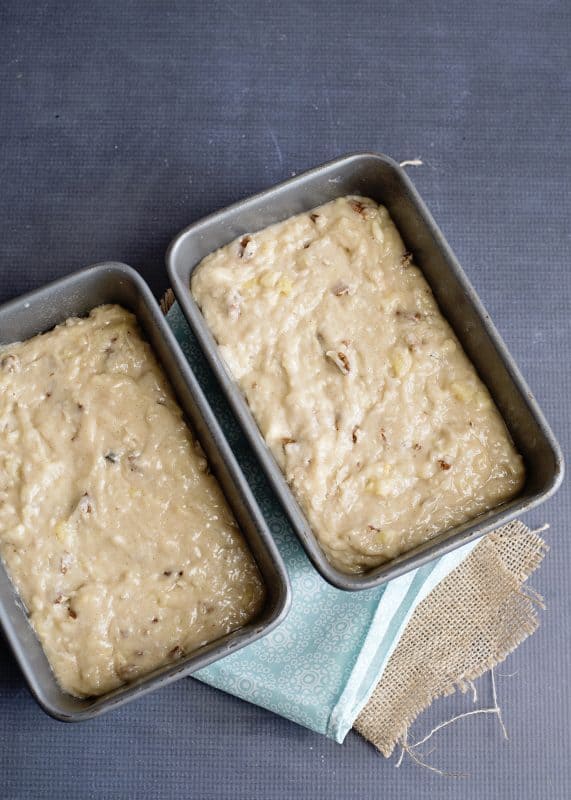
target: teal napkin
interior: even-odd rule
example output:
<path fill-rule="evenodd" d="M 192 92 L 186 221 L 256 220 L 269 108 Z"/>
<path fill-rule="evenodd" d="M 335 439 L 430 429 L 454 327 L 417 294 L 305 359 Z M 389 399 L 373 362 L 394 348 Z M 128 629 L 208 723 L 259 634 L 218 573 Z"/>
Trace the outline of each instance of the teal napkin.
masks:
<path fill-rule="evenodd" d="M 332 587 L 321 578 L 307 558 L 237 423 L 177 304 L 166 315 L 170 325 L 194 371 L 250 484 L 286 564 L 292 586 L 292 605 L 288 617 L 278 628 L 262 639 L 196 673 L 194 678 L 270 710 L 341 743 L 372 693 L 415 608 L 439 582 L 465 558 L 476 544 L 471 543 L 379 588 L 355 593 L 343 592 Z"/>

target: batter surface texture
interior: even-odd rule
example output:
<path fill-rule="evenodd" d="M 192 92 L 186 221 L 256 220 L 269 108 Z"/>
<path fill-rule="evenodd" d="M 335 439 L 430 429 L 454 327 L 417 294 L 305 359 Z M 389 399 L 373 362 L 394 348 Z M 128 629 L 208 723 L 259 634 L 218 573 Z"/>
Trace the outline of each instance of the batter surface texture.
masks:
<path fill-rule="evenodd" d="M 73 318 L 50 332 L 0 350 L 0 552 L 58 680 L 63 689 L 78 696 L 102 694 L 245 624 L 260 611 L 264 593 L 260 575 L 216 480 L 208 472 L 206 460 L 188 427 L 149 345 L 142 338 L 134 317 L 119 306 L 97 307 L 88 318 Z"/>
<path fill-rule="evenodd" d="M 442 531 L 474 517 L 516 494 L 524 482 L 524 467 L 496 407 L 439 308 L 420 270 L 416 267 L 386 209 L 365 197 L 344 197 L 237 240 L 206 257 L 193 274 L 191 290 L 219 344 L 222 357 L 241 388 L 265 438 L 331 563 L 345 573 L 368 570 Z"/>

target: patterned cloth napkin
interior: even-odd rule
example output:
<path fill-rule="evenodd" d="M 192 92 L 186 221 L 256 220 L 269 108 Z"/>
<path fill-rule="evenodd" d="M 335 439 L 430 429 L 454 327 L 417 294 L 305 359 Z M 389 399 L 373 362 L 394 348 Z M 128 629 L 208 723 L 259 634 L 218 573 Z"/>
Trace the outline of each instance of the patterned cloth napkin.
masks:
<path fill-rule="evenodd" d="M 467 557 L 475 545 L 471 544 L 376 589 L 353 593 L 337 590 L 323 580 L 310 563 L 291 528 L 250 447 L 240 430 L 197 343 L 176 303 L 168 312 L 167 319 L 194 371 L 254 492 L 285 562 L 292 584 L 292 606 L 288 618 L 268 636 L 195 674 L 199 680 L 261 706 L 341 742 L 374 690 L 414 610 L 435 586 Z"/>

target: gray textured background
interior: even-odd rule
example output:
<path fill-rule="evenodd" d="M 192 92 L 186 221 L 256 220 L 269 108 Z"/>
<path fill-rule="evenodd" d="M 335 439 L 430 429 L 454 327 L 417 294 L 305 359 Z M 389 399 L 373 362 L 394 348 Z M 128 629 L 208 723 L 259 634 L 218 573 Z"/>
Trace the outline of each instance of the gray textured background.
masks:
<path fill-rule="evenodd" d="M 0 1 L 0 301 L 99 259 L 121 259 L 140 269 L 158 295 L 167 286 L 162 256 L 171 237 L 191 220 L 306 168 L 348 151 L 371 149 L 402 159 L 421 156 L 426 166 L 409 170 L 529 380 L 565 449 L 569 453 L 570 157 L 570 3 L 565 1 L 477 2 L 266 2 L 41 2 Z M 528 516 L 529 524 L 551 521 L 551 553 L 532 584 L 545 595 L 549 607 L 538 633 L 499 669 L 498 687 L 511 742 L 505 743 L 492 716 L 463 720 L 437 737 L 433 763 L 471 776 L 461 780 L 443 779 L 406 762 L 397 770 L 354 733 L 342 746 L 188 679 L 99 720 L 72 727 L 51 721 L 34 705 L 4 644 L 0 642 L 0 797 L 4 800 L 27 798 L 194 798 L 198 800 L 272 798 L 464 798 L 564 799 L 571 795 L 569 752 L 570 689 L 569 491 L 566 485 L 552 502 Z M 438 701 L 415 729 L 421 732 L 450 713 L 471 707 L 467 697 Z M 481 700 L 489 700 L 489 684 L 481 681 Z"/>

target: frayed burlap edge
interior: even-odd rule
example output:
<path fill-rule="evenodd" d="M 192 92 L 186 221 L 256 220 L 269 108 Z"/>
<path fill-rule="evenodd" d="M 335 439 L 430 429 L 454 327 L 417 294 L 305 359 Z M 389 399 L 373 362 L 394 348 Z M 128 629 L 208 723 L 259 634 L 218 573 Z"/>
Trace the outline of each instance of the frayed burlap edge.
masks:
<path fill-rule="evenodd" d="M 175 296 L 173 290 L 170 288 L 165 292 L 160 301 L 160 305 L 162 312 L 166 315 L 174 303 L 175 301 Z"/>
<path fill-rule="evenodd" d="M 547 549 L 542 539 L 521 522 L 515 521 L 485 537 L 467 559 L 442 581 L 416 609 L 373 694 L 353 726 L 387 758 L 391 755 L 397 743 L 403 740 L 410 725 L 436 698 L 450 694 L 457 690 L 466 691 L 473 681 L 502 661 L 538 627 L 536 607 L 543 606 L 542 598 L 523 584 L 540 563 Z M 159 304 L 166 315 L 176 299 L 172 289 L 168 289 Z"/>
<path fill-rule="evenodd" d="M 473 681 L 502 661 L 538 627 L 537 607 L 543 607 L 542 597 L 522 585 L 540 563 L 547 549 L 542 538 L 519 521 L 514 521 L 485 537 L 470 555 L 430 593 L 415 611 L 372 696 L 354 724 L 355 729 L 378 749 L 384 756 L 389 757 L 412 723 L 435 699 L 458 690 L 465 692 Z"/>

